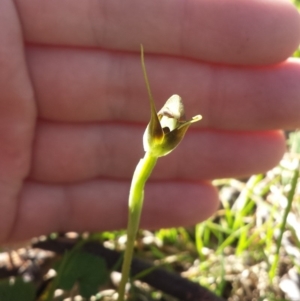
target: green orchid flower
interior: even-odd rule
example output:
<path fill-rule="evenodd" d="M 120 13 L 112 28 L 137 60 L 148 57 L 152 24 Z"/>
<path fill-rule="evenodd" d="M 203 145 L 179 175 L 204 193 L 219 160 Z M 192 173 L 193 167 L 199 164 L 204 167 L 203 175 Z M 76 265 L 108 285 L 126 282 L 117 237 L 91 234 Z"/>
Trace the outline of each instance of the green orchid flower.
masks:
<path fill-rule="evenodd" d="M 150 96 L 151 112 L 151 119 L 144 133 L 143 140 L 144 150 L 155 157 L 160 157 L 168 154 L 177 147 L 183 138 L 189 126 L 193 123 L 202 119 L 202 115 L 197 115 L 190 120 L 185 121 L 185 112 L 181 97 L 175 94 L 169 98 L 161 110 L 157 113 L 152 99 Z"/>

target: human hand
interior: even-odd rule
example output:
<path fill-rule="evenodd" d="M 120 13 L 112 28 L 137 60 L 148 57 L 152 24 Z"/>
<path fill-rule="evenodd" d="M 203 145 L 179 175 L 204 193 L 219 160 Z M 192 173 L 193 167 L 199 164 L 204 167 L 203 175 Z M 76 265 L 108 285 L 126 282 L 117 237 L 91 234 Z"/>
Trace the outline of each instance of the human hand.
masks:
<path fill-rule="evenodd" d="M 289 129 L 299 127 L 300 91 L 300 60 L 286 60 L 298 46 L 300 35 L 300 18 L 295 8 L 286 1 L 193 0 L 185 1 L 175 0 L 79 1 L 2 0 L 0 4 L 0 60 L 1 64 L 0 83 L 0 243 L 23 240 L 35 236 L 57 231 L 99 231 L 125 228 L 127 218 L 127 200 L 131 177 L 137 162 L 143 155 L 142 136 L 150 116 L 148 100 L 140 63 L 140 44 L 144 44 L 146 64 L 152 90 L 158 110 L 174 92 L 183 98 L 188 116 L 203 114 L 203 120 L 190 129 L 180 146 L 169 156 L 161 159 L 146 189 L 145 203 L 141 226 L 145 228 L 153 228 L 188 225 L 204 220 L 215 211 L 218 205 L 218 195 L 208 181 L 213 178 L 243 176 L 265 171 L 277 164 L 285 149 L 284 137 L 278 129 Z"/>

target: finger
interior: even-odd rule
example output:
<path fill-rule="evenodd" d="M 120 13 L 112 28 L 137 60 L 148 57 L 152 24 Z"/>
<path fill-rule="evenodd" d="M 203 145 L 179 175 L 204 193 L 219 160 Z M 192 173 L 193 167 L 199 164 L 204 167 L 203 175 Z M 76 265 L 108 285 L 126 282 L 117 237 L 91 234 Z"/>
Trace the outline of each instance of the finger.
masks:
<path fill-rule="evenodd" d="M 0 1 L 0 88 L 0 190 L 1 194 L 0 199 L 0 229 L 10 229 L 14 221 L 17 205 L 17 200 L 21 187 L 23 179 L 27 176 L 30 167 L 31 145 L 33 138 L 35 111 L 33 100 L 33 91 L 31 86 L 26 68 L 23 50 L 23 42 L 21 29 L 14 6 L 12 1 L 8 0 Z M 0 232 L 0 240 L 4 238 L 7 232 Z"/>
<path fill-rule="evenodd" d="M 110 124 L 70 125 L 47 123 L 39 123 L 35 145 L 31 177 L 38 181 L 62 183 L 86 180 L 98 177 L 103 177 L 123 179 L 130 179 L 137 162 L 144 154 L 142 147 L 142 135 L 145 127 L 132 126 L 123 124 Z M 208 179 L 247 175 L 265 171 L 276 165 L 284 153 L 285 147 L 284 137 L 281 132 L 227 132 L 190 129 L 183 141 L 174 152 L 165 158 L 161 158 L 153 175 L 153 179 L 172 179 L 191 180 Z"/>
<path fill-rule="evenodd" d="M 129 182 L 115 181 L 96 180 L 68 186 L 50 185 L 45 185 L 32 182 L 27 182 L 21 195 L 19 215 L 15 225 L 14 230 L 7 242 L 24 240 L 28 238 L 53 232 L 78 231 L 105 231 L 125 228 L 127 223 L 127 200 L 129 188 Z M 218 206 L 218 196 L 216 190 L 211 185 L 201 182 L 194 184 L 179 182 L 151 183 L 147 184 L 145 192 L 145 202 L 141 222 L 141 227 L 155 229 L 165 227 L 188 226 L 204 220 L 214 213 Z M 175 208 L 170 212 L 170 207 Z"/>
<path fill-rule="evenodd" d="M 24 29 L 26 41 L 39 44 L 94 47 L 127 51 L 138 51 L 141 42 L 149 52 L 177 55 L 208 61 L 233 64 L 258 65 L 275 63 L 286 59 L 298 47 L 300 35 L 300 19 L 296 9 L 289 1 L 238 1 L 234 0 L 220 1 L 216 0 L 164 1 L 154 1 L 150 0 L 141 2 L 137 0 L 124 1 L 66 1 L 56 0 L 44 2 L 37 0 L 23 1 L 16 1 Z"/>
<path fill-rule="evenodd" d="M 223 66 L 210 65 L 192 61 L 146 55 L 146 64 L 154 97 L 158 110 L 174 92 L 182 96 L 188 116 L 202 114 L 204 119 L 195 126 L 218 129 L 241 130 L 266 130 L 282 128 L 287 129 L 295 128 L 300 126 L 299 112 L 300 108 L 300 60 L 291 60 L 282 64 L 265 68 L 235 68 Z M 144 122 L 148 120 L 150 115 L 145 85 L 142 73 L 139 55 L 121 54 L 100 51 L 66 50 L 58 49 L 46 50 L 42 48 L 29 48 L 27 54 L 38 101 L 40 117 L 53 121 L 110 121 L 114 120 L 134 122 Z"/>

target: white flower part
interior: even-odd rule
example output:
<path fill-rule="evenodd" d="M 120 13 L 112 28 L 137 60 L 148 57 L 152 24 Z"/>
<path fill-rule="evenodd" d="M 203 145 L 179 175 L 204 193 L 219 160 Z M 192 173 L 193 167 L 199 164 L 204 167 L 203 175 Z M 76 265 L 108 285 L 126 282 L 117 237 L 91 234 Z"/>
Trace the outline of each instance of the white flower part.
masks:
<path fill-rule="evenodd" d="M 175 94 L 174 93 L 167 101 L 163 107 L 158 113 L 158 116 L 162 116 L 160 119 L 160 123 L 163 129 L 167 129 L 168 133 L 169 132 L 175 129 L 180 121 L 183 121 L 184 117 L 184 109 L 181 97 L 179 95 Z"/>

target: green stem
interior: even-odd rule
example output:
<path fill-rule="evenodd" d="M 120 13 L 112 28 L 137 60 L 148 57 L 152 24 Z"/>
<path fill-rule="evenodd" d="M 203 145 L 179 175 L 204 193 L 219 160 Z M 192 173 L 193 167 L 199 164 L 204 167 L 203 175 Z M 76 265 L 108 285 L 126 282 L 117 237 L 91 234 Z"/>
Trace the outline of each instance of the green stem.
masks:
<path fill-rule="evenodd" d="M 144 188 L 145 184 L 151 173 L 157 161 L 157 157 L 153 157 L 147 151 L 144 158 L 140 160 L 136 168 L 132 179 L 129 197 L 129 210 L 127 232 L 127 240 L 123 263 L 122 268 L 122 277 L 119 288 L 118 293 L 118 301 L 124 301 L 125 287 L 128 280 L 133 253 L 134 244 L 139 225 L 140 218 L 143 205 L 144 195 Z"/>
<path fill-rule="evenodd" d="M 276 251 L 273 263 L 272 264 L 269 272 L 269 276 L 272 282 L 276 274 L 276 271 L 278 267 L 279 258 L 280 254 L 280 250 L 282 242 L 284 232 L 285 232 L 286 225 L 288 216 L 291 210 L 293 200 L 295 195 L 298 182 L 299 174 L 300 162 L 298 162 L 297 166 L 294 172 L 293 177 L 291 181 L 291 188 L 287 196 L 287 205 L 284 211 L 283 217 L 281 223 L 279 236 L 276 241 Z"/>

